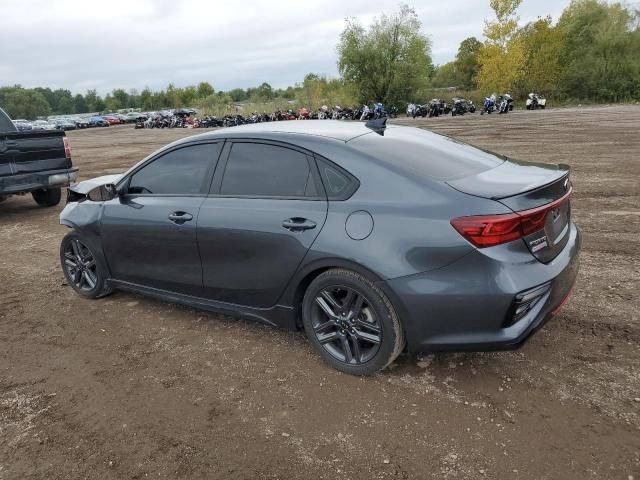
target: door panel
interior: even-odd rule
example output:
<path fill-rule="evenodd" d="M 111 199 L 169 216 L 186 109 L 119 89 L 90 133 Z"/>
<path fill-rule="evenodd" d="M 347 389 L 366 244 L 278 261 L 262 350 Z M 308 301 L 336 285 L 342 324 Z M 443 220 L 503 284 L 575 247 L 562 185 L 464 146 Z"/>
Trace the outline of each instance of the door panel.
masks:
<path fill-rule="evenodd" d="M 213 300 L 255 307 L 271 307 L 275 304 L 323 226 L 327 213 L 327 200 L 270 199 L 209 197 L 203 202 L 198 219 L 198 242 L 203 268 L 204 296 Z"/>
<path fill-rule="evenodd" d="M 198 215 L 204 197 L 125 196 L 105 203 L 101 226 L 104 250 L 112 275 L 116 279 L 175 292 L 199 296 L 202 292 L 202 268 L 197 246 L 196 231 Z M 175 217 L 175 213 L 184 215 Z M 190 214 L 192 220 L 186 220 Z M 173 214 L 174 220 L 169 219 Z"/>

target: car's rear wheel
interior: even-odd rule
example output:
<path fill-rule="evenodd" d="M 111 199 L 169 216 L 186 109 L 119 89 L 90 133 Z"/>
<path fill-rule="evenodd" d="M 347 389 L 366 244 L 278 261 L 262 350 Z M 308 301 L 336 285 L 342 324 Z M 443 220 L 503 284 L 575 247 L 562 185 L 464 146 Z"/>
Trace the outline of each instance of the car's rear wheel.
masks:
<path fill-rule="evenodd" d="M 313 280 L 307 289 L 303 301 L 302 315 L 305 332 L 315 349 L 333 367 L 346 373 L 357 375 L 370 375 L 386 367 L 399 355 L 405 344 L 404 333 L 399 319 L 390 301 L 382 291 L 366 278 L 350 270 L 333 269 L 323 273 Z"/>
<path fill-rule="evenodd" d="M 53 188 L 51 189 L 43 189 L 37 190 L 32 192 L 32 196 L 36 203 L 41 206 L 48 207 L 58 205 L 61 199 L 61 188 Z"/>
<path fill-rule="evenodd" d="M 80 295 L 87 298 L 97 298 L 110 294 L 112 290 L 107 283 L 107 274 L 106 269 L 94 253 L 77 233 L 71 232 L 63 238 L 60 249 L 60 253 L 61 265 L 66 279 L 69 285 Z"/>

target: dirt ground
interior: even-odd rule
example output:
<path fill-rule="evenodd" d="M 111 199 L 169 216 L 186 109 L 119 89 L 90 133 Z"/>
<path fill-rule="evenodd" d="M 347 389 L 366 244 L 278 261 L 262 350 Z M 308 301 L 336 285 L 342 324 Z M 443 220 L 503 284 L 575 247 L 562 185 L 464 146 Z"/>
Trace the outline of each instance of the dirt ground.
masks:
<path fill-rule="evenodd" d="M 404 355 L 389 369 L 371 378 L 355 378 L 330 369 L 316 356 L 301 333 L 284 332 L 121 292 L 97 301 L 82 300 L 64 283 L 57 256 L 60 242 L 67 229 L 58 224 L 59 208 L 41 209 L 28 197 L 13 197 L 0 205 L 0 479 L 114 478 L 335 479 L 640 479 L 640 132 L 640 106 L 541 111 L 397 121 L 434 130 L 520 159 L 571 164 L 575 192 L 573 213 L 584 234 L 580 276 L 571 302 L 518 352 Z M 188 130 L 138 130 L 125 126 L 68 133 L 81 179 L 121 171 L 169 141 L 199 132 Z"/>

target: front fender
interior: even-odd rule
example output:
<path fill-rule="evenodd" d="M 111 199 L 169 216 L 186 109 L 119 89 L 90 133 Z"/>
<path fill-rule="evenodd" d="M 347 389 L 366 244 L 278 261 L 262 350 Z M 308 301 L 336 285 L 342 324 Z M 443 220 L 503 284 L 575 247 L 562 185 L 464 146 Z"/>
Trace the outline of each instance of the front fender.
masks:
<path fill-rule="evenodd" d="M 81 202 L 72 202 L 67 204 L 60 214 L 60 224 L 72 229 L 81 236 L 88 246 L 100 258 L 108 270 L 108 263 L 102 247 L 101 228 L 100 230 L 102 213 L 104 208 L 102 202 L 94 202 L 86 200 Z M 109 270 L 109 276 L 111 275 Z"/>

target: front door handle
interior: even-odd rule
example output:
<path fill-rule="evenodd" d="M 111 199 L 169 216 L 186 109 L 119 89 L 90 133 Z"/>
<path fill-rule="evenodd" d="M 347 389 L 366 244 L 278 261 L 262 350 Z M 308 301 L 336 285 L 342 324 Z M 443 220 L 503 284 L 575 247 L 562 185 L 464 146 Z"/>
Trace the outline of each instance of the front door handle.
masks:
<path fill-rule="evenodd" d="M 173 222 L 179 225 L 183 224 L 188 221 L 192 221 L 193 217 L 190 213 L 181 211 L 177 211 L 169 214 L 168 219 Z"/>
<path fill-rule="evenodd" d="M 282 225 L 284 228 L 294 232 L 298 231 L 302 231 L 312 229 L 316 227 L 316 223 L 312 221 L 305 218 L 298 217 L 294 217 L 283 221 Z"/>

